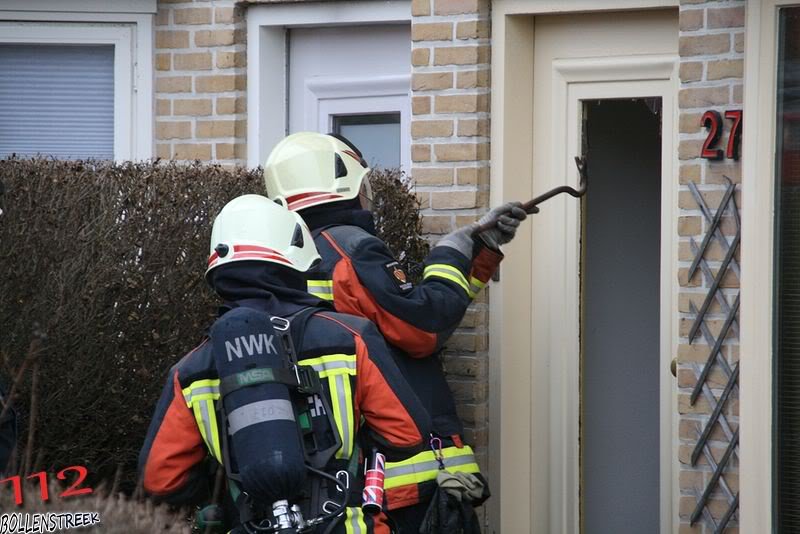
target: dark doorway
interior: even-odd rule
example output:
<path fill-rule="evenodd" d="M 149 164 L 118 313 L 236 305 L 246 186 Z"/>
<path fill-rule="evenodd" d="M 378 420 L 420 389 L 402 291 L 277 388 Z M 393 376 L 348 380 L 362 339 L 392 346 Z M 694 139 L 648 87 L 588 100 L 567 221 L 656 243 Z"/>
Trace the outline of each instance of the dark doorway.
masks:
<path fill-rule="evenodd" d="M 581 473 L 582 523 L 586 534 L 632 533 L 659 532 L 660 402 L 660 223 L 661 151 L 660 98 L 591 101 L 584 103 L 586 153 L 589 164 L 590 185 L 583 208 L 582 326 L 581 411 Z"/>

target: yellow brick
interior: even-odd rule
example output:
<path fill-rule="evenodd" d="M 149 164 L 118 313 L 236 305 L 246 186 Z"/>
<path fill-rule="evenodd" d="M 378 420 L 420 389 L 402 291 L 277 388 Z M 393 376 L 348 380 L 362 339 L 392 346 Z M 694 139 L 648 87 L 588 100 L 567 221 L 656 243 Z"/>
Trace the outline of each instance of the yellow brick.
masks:
<path fill-rule="evenodd" d="M 215 24 L 231 23 L 235 21 L 235 18 L 238 18 L 233 7 L 218 7 L 215 9 L 214 20 Z"/>
<path fill-rule="evenodd" d="M 212 114 L 212 103 L 211 99 L 188 99 L 186 100 L 175 100 L 174 105 L 174 114 L 178 115 L 203 116 Z"/>
<path fill-rule="evenodd" d="M 679 17 L 679 27 L 680 31 L 690 31 L 699 29 L 703 27 L 703 23 L 704 9 L 680 10 Z"/>
<path fill-rule="evenodd" d="M 478 0 L 434 0 L 434 15 L 445 15 L 466 14 L 477 13 L 486 10 L 488 6 L 486 1 Z"/>
<path fill-rule="evenodd" d="M 418 185 L 452 185 L 454 172 L 452 168 L 439 168 L 423 167 L 421 168 L 415 168 L 412 175 L 413 181 Z"/>
<path fill-rule="evenodd" d="M 231 29 L 225 29 L 223 30 L 202 30 L 195 32 L 194 41 L 196 46 L 206 47 L 213 46 L 223 46 L 235 44 L 235 32 Z"/>
<path fill-rule="evenodd" d="M 680 80 L 684 83 L 702 80 L 703 66 L 702 62 L 682 62 L 680 65 L 680 70 L 679 72 Z"/>
<path fill-rule="evenodd" d="M 174 64 L 175 70 L 210 70 L 212 67 L 212 57 L 210 52 L 202 52 L 200 53 L 195 53 L 175 54 L 174 59 Z"/>
<path fill-rule="evenodd" d="M 246 90 L 246 79 L 245 75 L 210 75 L 208 76 L 198 76 L 195 83 L 195 88 L 197 93 L 212 92 L 221 92 L 239 90 Z"/>
<path fill-rule="evenodd" d="M 734 48 L 736 52 L 740 53 L 744 53 L 744 32 L 734 34 Z"/>
<path fill-rule="evenodd" d="M 171 147 L 169 144 L 165 144 L 157 143 L 156 146 L 156 157 L 162 159 L 167 159 L 167 160 L 171 158 Z"/>
<path fill-rule="evenodd" d="M 218 97 L 216 101 L 216 113 L 222 115 L 227 114 L 242 113 L 246 113 L 246 99 L 243 97 Z"/>
<path fill-rule="evenodd" d="M 489 38 L 490 34 L 490 25 L 488 20 L 475 20 L 473 21 L 463 21 L 457 23 L 456 32 L 456 37 L 459 39 L 482 39 Z"/>
<path fill-rule="evenodd" d="M 743 60 L 738 59 L 736 60 L 728 60 L 710 61 L 707 66 L 707 80 L 716 80 L 728 78 L 743 78 Z"/>
<path fill-rule="evenodd" d="M 164 26 L 169 24 L 171 9 L 159 8 L 156 15 L 155 20 L 155 26 Z"/>
<path fill-rule="evenodd" d="M 155 61 L 155 66 L 156 70 L 163 71 L 167 71 L 171 69 L 171 54 L 166 53 L 164 54 L 156 54 Z"/>
<path fill-rule="evenodd" d="M 693 164 L 691 165 L 681 165 L 679 169 L 679 182 L 682 184 L 687 184 L 690 182 L 699 183 L 701 179 L 701 166 L 697 164 Z"/>
<path fill-rule="evenodd" d="M 449 23 L 418 23 L 412 24 L 411 31 L 411 37 L 412 41 L 428 41 L 451 40 L 453 35 L 453 24 L 448 22 Z"/>
<path fill-rule="evenodd" d="M 679 104 L 681 108 L 704 108 L 728 104 L 729 100 L 729 91 L 727 86 L 721 86 L 717 87 L 689 88 L 679 90 Z"/>
<path fill-rule="evenodd" d="M 439 47 L 434 49 L 434 65 L 472 65 L 485 63 L 489 62 L 490 52 L 489 46 L 459 46 L 457 47 Z"/>
<path fill-rule="evenodd" d="M 707 167 L 706 172 L 705 183 L 712 184 L 718 184 L 727 185 L 726 177 L 735 183 L 741 183 L 741 163 L 737 162 L 726 163 L 720 162 L 715 162 L 715 163 Z"/>
<path fill-rule="evenodd" d="M 743 85 L 741 84 L 740 85 L 736 85 L 733 87 L 732 104 L 743 104 Z"/>
<path fill-rule="evenodd" d="M 680 160 L 686 160 L 700 158 L 702 147 L 704 140 L 683 140 L 679 142 L 678 155 Z"/>
<path fill-rule="evenodd" d="M 411 146 L 411 153 L 412 161 L 417 162 L 421 162 L 430 161 L 431 157 L 431 150 L 430 145 L 420 145 L 416 144 Z"/>
<path fill-rule="evenodd" d="M 412 99 L 412 114 L 416 115 L 425 114 L 431 114 L 431 97 L 427 96 L 413 96 Z"/>
<path fill-rule="evenodd" d="M 225 51 L 219 51 L 217 54 L 217 67 L 221 68 L 246 67 L 246 52 L 242 51 L 237 52 Z"/>
<path fill-rule="evenodd" d="M 246 157 L 246 146 L 242 143 L 216 143 L 216 160 L 243 159 Z"/>
<path fill-rule="evenodd" d="M 453 72 L 433 72 L 431 73 L 414 73 L 412 76 L 412 89 L 416 91 L 422 91 L 448 89 L 453 87 Z"/>
<path fill-rule="evenodd" d="M 175 24 L 184 25 L 209 24 L 212 19 L 212 13 L 211 8 L 185 8 L 174 10 L 174 15 Z"/>
<path fill-rule="evenodd" d="M 157 121 L 156 126 L 156 139 L 185 139 L 191 137 L 191 122 L 186 121 L 176 122 Z"/>
<path fill-rule="evenodd" d="M 739 28 L 744 27 L 745 7 L 741 6 L 712 9 L 707 9 L 707 24 L 709 29 L 728 28 Z"/>
<path fill-rule="evenodd" d="M 426 66 L 430 64 L 430 49 L 426 48 L 416 48 L 412 50 L 411 56 L 412 66 Z"/>
<path fill-rule="evenodd" d="M 192 88 L 192 80 L 190 76 L 175 76 L 171 77 L 156 78 L 156 92 L 170 93 L 179 92 L 191 92 Z"/>
<path fill-rule="evenodd" d="M 439 137 L 447 137 L 452 136 L 454 128 L 452 120 L 433 120 L 425 121 L 418 120 L 412 121 L 411 128 L 411 132 L 412 138 Z"/>
<path fill-rule="evenodd" d="M 487 185 L 489 182 L 490 171 L 489 167 L 483 166 L 485 167 L 465 167 L 457 169 L 457 185 Z"/>
<path fill-rule="evenodd" d="M 431 192 L 431 207 L 434 209 L 460 209 L 475 208 L 477 205 L 477 191 L 441 191 L 441 192 Z"/>
<path fill-rule="evenodd" d="M 700 55 L 706 55 L 721 54 L 729 51 L 730 47 L 730 38 L 728 34 L 709 34 L 698 36 L 683 36 L 679 37 L 679 52 L 681 57 L 686 57 Z"/>
<path fill-rule="evenodd" d="M 485 137 L 489 135 L 489 123 L 488 119 L 460 119 L 458 123 L 458 135 L 464 137 L 481 136 Z"/>
<path fill-rule="evenodd" d="M 422 220 L 422 232 L 425 234 L 435 234 L 437 235 L 446 234 L 452 231 L 452 226 L 451 217 L 447 216 L 439 216 L 425 215 Z"/>
<path fill-rule="evenodd" d="M 476 161 L 488 159 L 489 153 L 489 143 L 450 143 L 448 144 L 438 144 L 434 146 L 434 151 L 437 161 Z"/>
<path fill-rule="evenodd" d="M 488 111 L 489 105 L 489 97 L 486 93 L 476 95 L 440 95 L 435 97 L 435 111 L 438 113 L 463 113 Z"/>
<path fill-rule="evenodd" d="M 427 16 L 431 14 L 430 7 L 430 0 L 412 0 L 411 7 L 412 15 L 416 17 L 417 16 Z"/>
<path fill-rule="evenodd" d="M 160 116 L 167 116 L 171 114 L 171 101 L 166 99 L 156 99 L 156 114 Z"/>
<path fill-rule="evenodd" d="M 679 119 L 679 133 L 696 133 L 701 131 L 702 125 L 702 112 L 698 112 L 696 113 L 681 113 Z"/>
<path fill-rule="evenodd" d="M 490 81 L 490 69 L 483 69 L 481 70 L 459 72 L 457 75 L 457 88 L 463 88 L 489 87 Z"/>
<path fill-rule="evenodd" d="M 181 160 L 202 160 L 206 161 L 211 160 L 211 152 L 212 144 L 176 144 L 174 148 L 174 158 Z"/>
<path fill-rule="evenodd" d="M 197 122 L 196 135 L 199 138 L 239 137 L 244 137 L 246 130 L 246 124 L 241 120 L 208 120 Z"/>
<path fill-rule="evenodd" d="M 164 31 L 156 31 L 156 48 L 189 48 L 189 31 L 164 30 Z"/>

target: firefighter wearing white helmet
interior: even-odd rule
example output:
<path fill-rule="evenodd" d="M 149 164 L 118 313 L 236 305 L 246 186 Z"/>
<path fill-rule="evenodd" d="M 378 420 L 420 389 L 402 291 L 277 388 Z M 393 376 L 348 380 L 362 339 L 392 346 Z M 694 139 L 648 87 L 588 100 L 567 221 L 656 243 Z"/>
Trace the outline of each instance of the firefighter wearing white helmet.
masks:
<path fill-rule="evenodd" d="M 361 318 L 335 313 L 330 303 L 306 293 L 304 271 L 320 259 L 311 236 L 299 215 L 260 195 L 245 195 L 226 204 L 214 222 L 206 277 L 222 302 L 219 319 L 208 329 L 206 339 L 171 369 L 140 455 L 140 474 L 145 491 L 157 499 L 181 506 L 197 502 L 204 493 L 207 454 L 224 466 L 236 507 L 226 511 L 226 522 L 234 534 L 259 531 L 304 531 L 312 524 L 314 532 L 391 534 L 388 518 L 379 510 L 368 514 L 361 508 L 365 478 L 358 454 L 358 435 L 374 435 L 386 457 L 399 462 L 426 449 L 431 426 L 428 414 L 394 362 L 391 351 L 373 324 Z M 329 370 L 344 371 L 328 377 Z M 215 508 L 214 519 L 222 522 Z"/>
<path fill-rule="evenodd" d="M 321 260 L 307 226 L 299 215 L 260 195 L 251 194 L 238 197 L 226 205 L 216 218 L 212 229 L 211 244 L 206 275 L 214 269 L 228 263 L 246 260 L 258 260 L 276 263 L 304 273 Z"/>
<path fill-rule="evenodd" d="M 299 211 L 309 226 L 322 259 L 320 265 L 309 274 L 308 289 L 310 293 L 333 302 L 337 311 L 362 316 L 374 322 L 388 341 L 418 362 L 402 356 L 397 362 L 434 419 L 437 440 L 430 445 L 437 448 L 441 445 L 445 466 L 450 470 L 480 477 L 479 469 L 469 446 L 463 443 L 463 427 L 438 359 L 434 356 L 457 327 L 475 296 L 487 284 L 503 257 L 499 247 L 512 239 L 520 222 L 527 216 L 518 203 L 510 203 L 492 210 L 480 221 L 456 230 L 439 240 L 425 259 L 423 278 L 418 285 L 413 284 L 384 242 L 377 237 L 372 216 L 358 197 L 369 170 L 360 151 L 344 137 L 306 132 L 290 135 L 276 146 L 265 164 L 265 183 L 269 198 L 285 198 L 290 209 Z M 430 500 L 436 488 L 436 466 L 430 467 L 430 457 L 421 455 L 400 464 L 387 464 L 386 489 L 388 509 L 402 531 L 418 532 Z M 474 238 L 472 234 L 479 223 L 495 221 L 498 226 Z M 488 488 L 471 500 L 479 505 L 489 495 Z M 410 481 L 403 473 L 426 473 Z"/>
<path fill-rule="evenodd" d="M 309 132 L 302 132 L 288 136 L 273 149 L 265 165 L 265 177 L 267 193 L 270 198 L 284 198 L 290 210 L 300 210 L 335 201 L 354 199 L 360 192 L 365 177 L 370 170 L 359 151 L 340 137 Z"/>

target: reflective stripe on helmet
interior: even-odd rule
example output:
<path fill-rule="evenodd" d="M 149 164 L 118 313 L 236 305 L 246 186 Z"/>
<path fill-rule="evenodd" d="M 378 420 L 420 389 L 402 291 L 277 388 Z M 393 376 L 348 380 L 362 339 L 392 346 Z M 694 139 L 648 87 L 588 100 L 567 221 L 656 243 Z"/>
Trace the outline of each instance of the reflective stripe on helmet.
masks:
<path fill-rule="evenodd" d="M 435 480 L 439 470 L 439 464 L 433 451 L 427 451 L 400 462 L 387 462 L 386 467 L 384 488 L 388 490 L 402 486 L 422 483 Z M 472 450 L 468 445 L 460 448 L 450 446 L 442 449 L 446 469 L 451 472 L 479 473 L 480 471 Z"/>
<path fill-rule="evenodd" d="M 321 299 L 332 301 L 334 300 L 333 287 L 333 280 L 307 280 L 307 292 Z"/>
<path fill-rule="evenodd" d="M 303 360 L 297 363 L 304 366 L 310 366 L 318 373 L 321 378 L 327 378 L 331 399 L 331 407 L 342 442 L 342 447 L 336 452 L 335 457 L 339 459 L 349 459 L 353 453 L 356 430 L 354 418 L 353 395 L 350 376 L 356 376 L 356 355 L 334 354 Z"/>
<path fill-rule="evenodd" d="M 423 279 L 426 279 L 430 277 L 437 277 L 445 279 L 455 283 L 464 289 L 464 290 L 468 295 L 470 292 L 470 288 L 466 278 L 460 270 L 450 265 L 444 264 L 430 264 L 424 270 L 423 275 Z"/>
<path fill-rule="evenodd" d="M 289 196 L 286 199 L 288 209 L 294 211 L 325 201 L 343 199 L 344 197 L 340 194 L 321 192 L 313 192 Z"/>

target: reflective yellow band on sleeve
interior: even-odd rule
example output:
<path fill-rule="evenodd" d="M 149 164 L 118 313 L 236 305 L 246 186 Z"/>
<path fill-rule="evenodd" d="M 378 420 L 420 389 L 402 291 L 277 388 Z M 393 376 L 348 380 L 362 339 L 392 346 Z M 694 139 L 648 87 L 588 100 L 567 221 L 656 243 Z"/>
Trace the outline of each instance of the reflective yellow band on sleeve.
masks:
<path fill-rule="evenodd" d="M 486 286 L 486 283 L 481 281 L 473 276 L 471 276 L 470 281 L 469 296 L 474 299 L 477 294 Z"/>
<path fill-rule="evenodd" d="M 334 300 L 333 285 L 333 280 L 307 280 L 307 292 L 319 298 L 330 301 Z"/>
<path fill-rule="evenodd" d="M 422 483 L 435 480 L 439 470 L 439 464 L 433 452 L 427 451 L 400 462 L 387 462 L 386 466 L 384 486 L 386 490 L 402 486 Z M 479 473 L 480 471 L 472 450 L 468 445 L 462 448 L 448 447 L 443 449 L 444 463 L 446 469 L 451 472 Z"/>
<path fill-rule="evenodd" d="M 220 396 L 219 389 L 220 379 L 205 379 L 193 382 L 187 387 L 182 390 L 183 395 L 188 407 L 191 408 L 195 401 L 206 400 L 218 400 Z"/>
<path fill-rule="evenodd" d="M 364 513 L 361 508 L 355 507 L 348 507 L 346 510 L 345 524 L 346 534 L 368 534 L 367 526 L 364 520 Z"/>
<path fill-rule="evenodd" d="M 445 279 L 455 283 L 461 287 L 469 294 L 470 290 L 466 278 L 460 270 L 450 265 L 444 264 L 432 264 L 425 267 L 423 274 L 423 279 L 426 279 L 430 277 L 437 277 Z"/>

